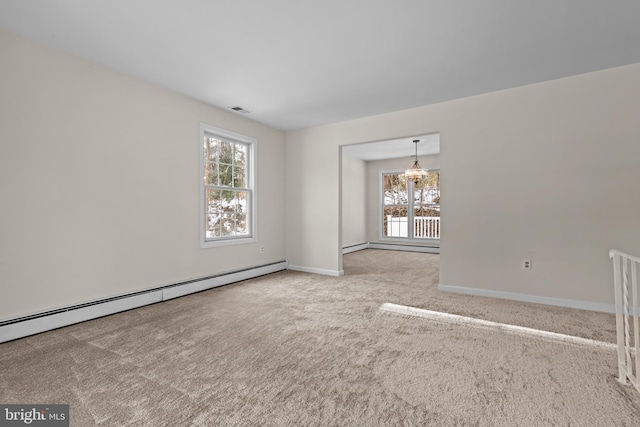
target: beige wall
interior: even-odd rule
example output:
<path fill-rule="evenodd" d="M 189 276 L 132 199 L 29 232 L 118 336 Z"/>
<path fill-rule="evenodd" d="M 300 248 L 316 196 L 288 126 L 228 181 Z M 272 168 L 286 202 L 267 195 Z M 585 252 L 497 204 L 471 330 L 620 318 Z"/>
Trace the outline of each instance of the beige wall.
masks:
<path fill-rule="evenodd" d="M 462 99 L 430 106 L 291 132 L 286 134 L 287 172 L 302 179 L 288 180 L 286 196 L 288 225 L 287 256 L 291 263 L 326 270 L 341 270 L 341 259 L 338 226 L 340 212 L 338 194 L 339 185 L 338 146 L 436 132 L 441 134 L 442 207 L 441 284 L 601 303 L 613 303 L 612 278 L 608 250 L 613 247 L 636 255 L 640 255 L 640 186 L 640 64 L 626 66 Z M 532 259 L 533 269 L 526 272 L 519 267 L 522 258 Z"/>
<path fill-rule="evenodd" d="M 284 259 L 284 134 L 229 112 L 221 110 L 4 32 L 0 32 L 0 201 L 0 320 L 54 308 L 93 300 Z M 208 249 L 199 248 L 199 127 L 200 121 L 258 139 L 259 230 L 257 243 Z M 265 254 L 259 254 L 259 246 L 265 246 Z"/>
<path fill-rule="evenodd" d="M 326 271 L 337 275 L 342 269 L 342 258 L 337 255 L 341 253 L 339 213 L 340 198 L 339 179 L 340 171 L 339 164 L 340 144 L 327 144 L 319 142 L 335 140 L 337 136 L 326 132 L 326 128 L 314 128 L 285 135 L 286 145 L 286 172 L 287 180 L 285 196 L 285 215 L 287 227 L 286 240 L 286 254 L 290 265 Z"/>
<path fill-rule="evenodd" d="M 342 271 L 341 246 L 353 237 L 341 235 L 340 145 L 441 132 L 442 207 L 441 283 L 448 285 L 606 303 L 612 302 L 610 262 L 606 254 L 611 247 L 640 255 L 639 197 L 640 167 L 640 64 L 632 65 L 414 109 L 291 132 L 286 134 L 233 114 L 0 31 L 0 253 L 0 320 L 287 258 L 290 264 L 330 272 Z M 200 250 L 198 242 L 198 134 L 200 121 L 258 138 L 259 233 L 257 244 Z M 531 272 L 519 269 L 523 257 L 534 261 Z"/>
<path fill-rule="evenodd" d="M 367 215 L 367 241 L 371 242 L 386 243 L 390 241 L 381 241 L 379 237 L 379 231 L 381 216 L 380 171 L 403 171 L 409 168 L 413 163 L 413 158 L 401 158 L 372 161 L 367 161 L 367 207 L 366 211 Z M 429 156 L 420 156 L 418 159 L 421 166 L 426 169 L 440 169 L 439 155 L 431 155 Z M 432 245 L 432 243 L 422 243 L 417 240 L 413 240 L 410 245 Z"/>
<path fill-rule="evenodd" d="M 366 228 L 367 208 L 367 162 L 354 157 L 342 154 L 342 174 L 341 179 L 342 187 L 342 247 L 347 247 L 367 242 Z"/>

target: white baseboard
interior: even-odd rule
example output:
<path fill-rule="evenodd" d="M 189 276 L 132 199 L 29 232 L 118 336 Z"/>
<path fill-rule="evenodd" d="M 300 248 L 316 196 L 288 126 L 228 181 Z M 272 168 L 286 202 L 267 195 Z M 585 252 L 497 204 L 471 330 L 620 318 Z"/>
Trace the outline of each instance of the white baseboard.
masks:
<path fill-rule="evenodd" d="M 129 295 L 116 296 L 105 300 L 88 303 L 56 310 L 49 313 L 41 313 L 37 315 L 3 321 L 0 327 L 0 343 L 9 341 L 112 314 L 164 301 L 193 293 L 287 269 L 288 264 L 285 260 L 275 263 L 233 272 L 223 273 L 217 276 L 193 280 Z"/>
<path fill-rule="evenodd" d="M 376 243 L 369 242 L 341 248 L 342 249 L 342 255 L 370 248 L 373 249 L 392 250 L 427 253 L 435 253 L 439 254 L 440 250 L 439 246 L 427 246 L 392 243 L 387 244 L 385 243 Z"/>
<path fill-rule="evenodd" d="M 429 253 L 433 253 L 440 254 L 440 247 L 421 246 L 413 245 L 395 244 L 375 243 L 369 242 L 368 247 L 372 249 L 394 250 L 416 252 Z"/>
<path fill-rule="evenodd" d="M 444 291 L 479 296 L 512 300 L 542 304 L 571 308 L 610 313 L 615 313 L 616 309 L 614 304 L 598 303 L 586 301 L 565 299 L 550 297 L 546 297 L 527 294 L 481 289 L 438 284 L 438 289 Z"/>
<path fill-rule="evenodd" d="M 344 270 L 335 270 L 321 269 L 309 267 L 292 265 L 291 264 L 286 268 L 289 270 L 304 272 L 323 275 L 334 276 L 344 276 Z"/>
<path fill-rule="evenodd" d="M 8 324 L 0 327 L 0 343 L 9 341 L 70 325 L 147 305 L 162 301 L 162 291 L 155 291 L 88 306 L 56 313 Z"/>
<path fill-rule="evenodd" d="M 369 247 L 369 243 L 360 243 L 362 244 L 353 245 L 346 247 L 343 248 L 342 251 L 343 254 L 346 254 L 354 252 L 361 250 L 368 249 Z"/>
<path fill-rule="evenodd" d="M 239 271 L 227 273 L 221 275 L 176 286 L 162 289 L 162 295 L 163 301 L 212 288 L 253 278 L 287 269 L 288 264 L 285 260 L 280 262 Z"/>

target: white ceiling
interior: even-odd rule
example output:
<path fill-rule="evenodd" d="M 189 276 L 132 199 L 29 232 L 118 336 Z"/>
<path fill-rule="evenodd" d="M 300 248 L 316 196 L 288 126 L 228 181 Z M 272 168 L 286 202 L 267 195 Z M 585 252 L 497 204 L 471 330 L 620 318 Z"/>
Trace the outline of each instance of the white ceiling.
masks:
<path fill-rule="evenodd" d="M 640 0 L 327 0 L 0 0 L 0 27 L 217 106 L 225 108 L 238 105 L 253 112 L 247 116 L 284 131 L 399 110 L 587 72 L 640 62 Z"/>
<path fill-rule="evenodd" d="M 423 156 L 439 154 L 440 150 L 440 134 L 429 134 L 391 140 L 349 145 L 341 147 L 343 154 L 367 161 L 407 157 L 414 157 L 417 149 L 418 156 Z M 415 139 L 420 142 L 414 144 Z"/>

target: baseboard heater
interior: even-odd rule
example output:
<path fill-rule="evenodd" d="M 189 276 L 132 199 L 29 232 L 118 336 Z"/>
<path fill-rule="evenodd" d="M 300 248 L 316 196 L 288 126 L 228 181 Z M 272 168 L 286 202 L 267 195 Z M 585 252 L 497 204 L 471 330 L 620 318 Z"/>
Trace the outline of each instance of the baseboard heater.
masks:
<path fill-rule="evenodd" d="M 287 269 L 288 261 L 279 261 L 273 263 L 180 282 L 159 287 L 65 307 L 7 320 L 0 321 L 0 343 L 5 342 L 112 314 L 168 300 L 209 289 L 253 278 Z"/>
<path fill-rule="evenodd" d="M 359 244 L 347 246 L 342 248 L 342 255 L 366 249 L 372 249 L 395 250 L 412 252 L 435 253 L 439 254 L 440 250 L 439 246 L 434 246 L 414 245 L 398 243 L 377 243 L 368 242 Z"/>
<path fill-rule="evenodd" d="M 432 253 L 440 254 L 440 246 L 426 246 L 405 244 L 391 243 L 375 243 L 369 242 L 368 247 L 372 249 L 393 250 L 413 252 Z"/>
<path fill-rule="evenodd" d="M 342 253 L 345 254 L 351 253 L 357 251 L 367 249 L 369 248 L 369 242 L 364 242 L 366 243 L 362 243 L 348 246 L 342 248 Z"/>

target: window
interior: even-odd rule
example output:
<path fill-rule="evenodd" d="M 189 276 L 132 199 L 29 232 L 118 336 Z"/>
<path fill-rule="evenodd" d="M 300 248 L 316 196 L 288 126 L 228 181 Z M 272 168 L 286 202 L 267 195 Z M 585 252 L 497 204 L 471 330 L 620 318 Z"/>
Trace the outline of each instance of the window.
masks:
<path fill-rule="evenodd" d="M 201 247 L 210 247 L 251 242 L 256 242 L 255 163 L 254 155 L 256 139 L 211 126 L 202 124 L 200 129 L 201 185 Z"/>
<path fill-rule="evenodd" d="M 381 173 L 382 204 L 381 233 L 381 238 L 398 238 L 411 240 L 426 239 L 440 239 L 440 170 L 429 170 L 425 179 L 417 184 L 407 180 L 402 172 Z"/>

